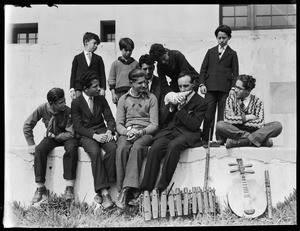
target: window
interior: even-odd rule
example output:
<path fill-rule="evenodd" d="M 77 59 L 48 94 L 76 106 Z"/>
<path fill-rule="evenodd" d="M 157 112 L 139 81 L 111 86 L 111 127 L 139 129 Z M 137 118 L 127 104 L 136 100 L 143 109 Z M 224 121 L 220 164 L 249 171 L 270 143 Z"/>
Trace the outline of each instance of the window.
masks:
<path fill-rule="evenodd" d="M 220 23 L 225 24 L 229 26 L 233 29 L 272 29 L 295 28 L 296 26 L 296 4 L 271 4 L 267 5 L 263 4 L 251 5 L 242 4 L 240 5 L 220 5 Z"/>
<path fill-rule="evenodd" d="M 115 42 L 115 21 L 101 21 L 100 24 L 101 29 L 100 27 L 101 42 Z"/>
<path fill-rule="evenodd" d="M 21 44 L 36 44 L 38 41 L 38 23 L 23 23 L 21 24 L 12 24 L 12 43 Z"/>

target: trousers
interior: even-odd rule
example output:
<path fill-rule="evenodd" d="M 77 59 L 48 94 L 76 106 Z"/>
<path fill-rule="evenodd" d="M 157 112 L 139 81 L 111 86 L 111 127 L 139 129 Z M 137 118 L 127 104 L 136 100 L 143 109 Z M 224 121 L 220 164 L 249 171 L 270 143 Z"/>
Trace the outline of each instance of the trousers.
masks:
<path fill-rule="evenodd" d="M 166 189 L 172 179 L 173 175 L 175 171 L 180 158 L 181 152 L 189 147 L 188 142 L 186 138 L 179 130 L 173 129 L 170 133 L 165 136 L 159 138 L 154 141 L 150 148 L 147 156 L 147 160 L 145 168 L 144 174 L 140 188 L 143 190 L 148 190 L 150 191 L 154 189 L 156 181 L 160 168 L 160 163 L 164 156 L 165 157 L 163 165 L 162 170 L 161 176 L 156 186 L 161 189 Z"/>
<path fill-rule="evenodd" d="M 282 131 L 282 126 L 280 122 L 276 121 L 267 123 L 263 127 L 256 129 L 258 128 L 253 128 L 247 127 L 243 125 L 234 125 L 227 122 L 221 121 L 219 121 L 216 126 L 216 128 L 223 137 L 233 139 L 248 138 L 255 146 L 260 147 L 268 138 L 277 137 Z"/>
<path fill-rule="evenodd" d="M 94 181 L 94 189 L 97 194 L 100 190 L 105 188 L 109 188 L 111 183 L 115 183 L 116 179 L 115 159 L 116 153 L 116 142 L 113 140 L 107 143 L 100 143 L 93 139 L 85 137 L 81 137 L 79 145 L 82 146 L 91 159 L 91 163 L 92 173 Z M 101 149 L 101 148 L 106 152 L 104 156 Z"/>
<path fill-rule="evenodd" d="M 225 106 L 226 102 L 226 98 L 228 97 L 228 93 L 224 92 L 216 91 L 208 91 L 205 96 L 205 100 L 206 98 L 208 103 L 208 108 L 205 114 L 204 122 L 203 123 L 202 140 L 208 141 L 213 139 L 213 133 L 214 129 L 215 119 L 216 108 L 218 108 L 217 118 L 217 122 L 223 120 Z M 216 130 L 216 139 L 219 140 L 225 139 L 218 133 L 218 130 Z M 211 137 L 209 137 L 209 129 L 211 129 Z"/>
<path fill-rule="evenodd" d="M 35 182 L 45 183 L 45 179 L 47 166 L 47 157 L 50 152 L 56 147 L 60 146 L 64 146 L 65 152 L 63 156 L 63 178 L 67 180 L 71 180 L 76 179 L 76 175 L 78 156 L 78 150 L 79 144 L 78 139 L 74 138 L 68 140 L 63 142 L 59 142 L 52 138 L 46 137 L 35 147 L 34 164 Z"/>
<path fill-rule="evenodd" d="M 135 188 L 139 188 L 139 180 L 140 172 L 143 162 L 143 160 L 146 156 L 148 151 L 148 147 L 152 144 L 152 135 L 144 135 L 135 141 L 133 142 L 127 141 L 127 136 L 120 135 L 117 141 L 116 162 L 117 182 L 117 186 L 119 193 L 123 188 L 128 187 Z"/>

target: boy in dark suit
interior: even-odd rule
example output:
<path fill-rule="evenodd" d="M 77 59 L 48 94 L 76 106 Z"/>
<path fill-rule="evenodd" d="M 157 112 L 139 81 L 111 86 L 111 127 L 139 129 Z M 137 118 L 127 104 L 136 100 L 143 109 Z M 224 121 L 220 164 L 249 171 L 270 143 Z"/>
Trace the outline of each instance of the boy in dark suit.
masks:
<path fill-rule="evenodd" d="M 226 25 L 220 25 L 215 31 L 215 35 L 218 42 L 218 45 L 208 50 L 203 61 L 200 71 L 200 90 L 203 95 L 204 93 L 208 103 L 208 108 L 205 116 L 202 135 L 203 145 L 206 145 L 211 140 L 213 135 L 209 136 L 209 129 L 214 130 L 216 107 L 218 104 L 218 112 L 217 121 L 223 120 L 223 117 L 226 99 L 229 93 L 234 93 L 234 86 L 239 69 L 237 53 L 229 47 L 228 42 L 231 38 L 231 28 Z M 216 146 L 223 145 L 225 141 L 216 131 Z"/>
<path fill-rule="evenodd" d="M 106 85 L 106 81 L 105 68 L 104 63 L 102 57 L 94 53 L 100 43 L 99 36 L 95 34 L 90 32 L 86 32 L 83 37 L 84 51 L 74 57 L 72 64 L 71 74 L 70 81 L 70 92 L 72 100 L 79 96 L 82 92 L 82 88 L 80 84 L 80 81 L 85 71 L 89 70 L 93 70 L 99 72 L 100 95 L 105 95 Z"/>
<path fill-rule="evenodd" d="M 113 206 L 113 203 L 107 189 L 110 187 L 110 184 L 116 181 L 115 157 L 116 153 L 116 143 L 113 136 L 115 129 L 115 121 L 110 108 L 104 96 L 99 95 L 100 90 L 99 83 L 99 74 L 95 71 L 89 70 L 82 76 L 81 85 L 83 92 L 79 97 L 72 101 L 71 106 L 71 110 L 75 132 L 80 136 L 79 145 L 83 147 L 85 151 L 91 158 L 91 164 L 94 181 L 94 188 L 96 193 L 95 200 L 98 204 L 102 204 L 103 210 Z M 101 148 L 105 151 L 105 155 L 102 156 Z"/>
<path fill-rule="evenodd" d="M 181 92 L 188 92 L 184 99 L 172 107 L 166 107 L 166 118 L 165 123 L 168 124 L 167 127 L 161 130 L 155 135 L 153 144 L 152 144 L 147 156 L 147 160 L 143 179 L 140 188 L 143 190 L 147 190 L 151 191 L 155 186 L 156 179 L 159 172 L 160 162 L 165 155 L 165 159 L 163 164 L 162 173 L 157 185 L 159 192 L 167 188 L 173 176 L 181 154 L 186 149 L 195 147 L 201 145 L 201 137 L 200 126 L 204 118 L 205 113 L 207 109 L 207 104 L 206 100 L 193 90 L 195 83 L 195 76 L 192 72 L 186 71 L 179 74 L 178 79 L 178 86 Z"/>

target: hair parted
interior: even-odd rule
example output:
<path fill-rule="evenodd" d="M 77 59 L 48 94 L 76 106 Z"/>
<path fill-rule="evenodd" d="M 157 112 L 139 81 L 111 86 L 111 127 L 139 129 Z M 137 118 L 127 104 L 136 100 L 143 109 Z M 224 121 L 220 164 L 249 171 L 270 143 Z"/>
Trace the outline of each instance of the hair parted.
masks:
<path fill-rule="evenodd" d="M 101 41 L 100 40 L 99 36 L 95 34 L 90 32 L 86 32 L 83 37 L 83 43 L 85 46 L 85 43 L 93 39 L 95 39 L 97 41 L 98 45 L 99 45 Z"/>
<path fill-rule="evenodd" d="M 50 104 L 51 106 L 51 104 L 56 102 L 59 98 L 60 99 L 64 97 L 64 90 L 60 88 L 55 87 L 50 90 L 49 91 L 47 94 L 47 99 Z"/>
<path fill-rule="evenodd" d="M 217 37 L 219 32 L 221 31 L 222 32 L 226 33 L 229 38 L 231 38 L 231 35 L 232 31 L 230 27 L 226 25 L 220 25 L 215 31 L 215 36 Z"/>
<path fill-rule="evenodd" d="M 196 78 L 195 73 L 190 71 L 182 71 L 178 76 L 177 80 L 181 78 L 182 77 L 186 76 L 190 76 L 191 80 L 191 83 L 195 82 Z"/>
<path fill-rule="evenodd" d="M 146 78 L 146 75 L 144 71 L 138 68 L 137 68 L 133 69 L 133 70 L 129 72 L 128 77 L 129 81 L 135 82 L 138 78 L 145 76 Z"/>

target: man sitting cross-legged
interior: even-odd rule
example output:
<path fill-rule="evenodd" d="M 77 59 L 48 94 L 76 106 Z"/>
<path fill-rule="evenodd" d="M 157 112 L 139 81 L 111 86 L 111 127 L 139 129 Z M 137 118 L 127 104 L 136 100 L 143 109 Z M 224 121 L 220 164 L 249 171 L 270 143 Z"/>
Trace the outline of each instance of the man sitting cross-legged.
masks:
<path fill-rule="evenodd" d="M 276 121 L 264 124 L 264 112 L 263 103 L 259 98 L 252 94 L 249 93 L 255 88 L 256 79 L 249 75 L 238 75 L 235 87 L 235 94 L 229 95 L 226 101 L 224 116 L 224 121 L 218 121 L 216 128 L 220 135 L 226 138 L 226 148 L 240 147 L 245 146 L 254 146 L 258 147 L 262 146 L 269 147 L 274 146 L 271 137 L 276 137 L 282 132 L 282 126 L 280 122 Z"/>

